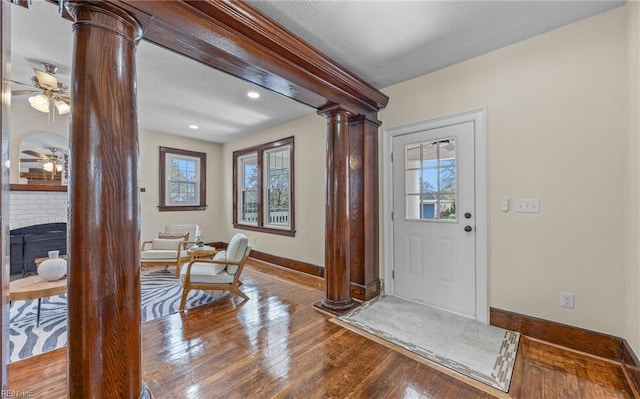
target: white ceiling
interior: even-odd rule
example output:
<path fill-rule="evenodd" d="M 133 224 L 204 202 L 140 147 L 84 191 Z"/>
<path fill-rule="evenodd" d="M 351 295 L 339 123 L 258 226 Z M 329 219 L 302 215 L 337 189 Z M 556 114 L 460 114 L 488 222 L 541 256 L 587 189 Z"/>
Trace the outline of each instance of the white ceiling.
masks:
<path fill-rule="evenodd" d="M 249 1 L 249 4 L 377 88 L 382 88 L 456 63 L 622 5 L 622 1 L 312 1 Z M 316 111 L 303 105 L 164 50 L 142 41 L 137 50 L 137 64 L 139 124 L 142 129 L 191 137 L 214 142 L 227 142 L 237 137 L 271 127 Z M 65 83 L 70 81 L 72 42 L 71 23 L 56 16 L 57 7 L 40 0 L 36 0 L 29 10 L 14 6 L 12 10 L 12 79 L 27 82 L 40 62 L 49 62 L 60 66 L 59 76 Z M 250 89 L 261 92 L 260 100 L 251 100 L 245 95 Z M 188 129 L 191 124 L 200 125 L 198 130 Z M 13 101 L 27 101 L 26 97 L 16 97 Z M 43 113 L 33 110 L 35 117 L 43 117 Z"/>

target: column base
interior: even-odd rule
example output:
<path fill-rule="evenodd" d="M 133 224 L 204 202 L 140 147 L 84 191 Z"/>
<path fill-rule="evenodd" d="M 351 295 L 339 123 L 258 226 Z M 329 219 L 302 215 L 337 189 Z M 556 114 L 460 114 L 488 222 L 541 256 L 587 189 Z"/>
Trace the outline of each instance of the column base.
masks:
<path fill-rule="evenodd" d="M 318 302 L 313 305 L 319 311 L 328 313 L 332 315 L 338 316 L 343 314 L 350 310 L 354 307 L 356 303 L 351 299 L 344 301 L 334 301 L 324 298 Z"/>
<path fill-rule="evenodd" d="M 352 282 L 350 284 L 350 291 L 352 298 L 362 301 L 368 301 L 380 295 L 380 280 L 376 280 L 367 284 L 359 284 Z"/>

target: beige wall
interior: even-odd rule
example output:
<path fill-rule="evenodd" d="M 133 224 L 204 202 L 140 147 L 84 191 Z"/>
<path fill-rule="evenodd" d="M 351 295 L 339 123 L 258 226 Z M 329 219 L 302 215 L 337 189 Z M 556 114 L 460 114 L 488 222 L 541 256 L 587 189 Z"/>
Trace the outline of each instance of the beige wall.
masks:
<path fill-rule="evenodd" d="M 390 96 L 390 105 L 380 115 L 384 129 L 484 107 L 488 108 L 489 180 L 489 254 L 490 306 L 618 335 L 623 335 L 625 318 L 624 271 L 622 255 L 623 153 L 626 136 L 626 53 L 625 8 L 615 10 L 498 50 L 488 54 L 391 87 L 383 91 Z M 504 195 L 513 198 L 540 198 L 540 214 L 500 213 L 500 200 Z M 560 291 L 575 293 L 575 309 L 560 308 Z"/>
<path fill-rule="evenodd" d="M 625 147 L 625 201 L 623 210 L 624 220 L 624 240 L 625 250 L 624 254 L 625 272 L 626 318 L 625 337 L 633 348 L 636 354 L 640 353 L 640 199 L 640 125 L 639 121 L 640 109 L 640 59 L 640 3 L 630 1 L 627 5 L 627 29 L 628 83 L 628 135 Z"/>
<path fill-rule="evenodd" d="M 221 225 L 222 219 L 221 205 L 222 201 L 221 171 L 222 145 L 171 135 L 149 131 L 140 131 L 140 187 L 146 191 L 140 194 L 141 222 L 141 240 L 148 240 L 157 236 L 158 232 L 163 231 L 166 224 L 198 224 L 205 237 L 205 241 L 219 241 L 225 237 L 225 226 Z M 202 152 L 207 153 L 207 191 L 206 195 L 207 209 L 203 211 L 160 212 L 158 208 L 159 200 L 159 146 Z"/>
<path fill-rule="evenodd" d="M 325 120 L 314 112 L 310 115 L 299 119 L 224 145 L 223 168 L 225 199 L 222 209 L 223 213 L 223 224 L 227 229 L 226 237 L 231 237 L 235 232 L 240 231 L 247 235 L 253 248 L 257 250 L 317 265 L 324 266 L 325 162 L 326 147 Z M 261 144 L 294 135 L 295 154 L 295 220 L 296 236 L 292 237 L 234 229 L 232 225 L 232 183 L 233 151 Z"/>

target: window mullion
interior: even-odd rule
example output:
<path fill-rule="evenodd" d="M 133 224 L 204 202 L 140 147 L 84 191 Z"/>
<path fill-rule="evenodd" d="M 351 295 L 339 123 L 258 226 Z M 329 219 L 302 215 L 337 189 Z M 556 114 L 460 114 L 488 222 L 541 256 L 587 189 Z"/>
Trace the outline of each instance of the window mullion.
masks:
<path fill-rule="evenodd" d="M 263 228 L 264 224 L 264 209 L 263 209 L 265 201 L 264 200 L 264 186 L 265 188 L 264 181 L 265 176 L 264 167 L 264 161 L 263 163 L 264 151 L 260 149 L 257 153 L 258 177 L 258 193 L 257 197 L 258 205 L 257 203 L 258 218 L 257 225 Z"/>

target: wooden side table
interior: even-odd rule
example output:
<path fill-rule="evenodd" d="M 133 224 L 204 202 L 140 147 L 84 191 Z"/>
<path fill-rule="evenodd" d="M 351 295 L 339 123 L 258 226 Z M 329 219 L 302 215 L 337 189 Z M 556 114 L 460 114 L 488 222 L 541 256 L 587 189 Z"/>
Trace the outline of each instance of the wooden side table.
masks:
<path fill-rule="evenodd" d="M 214 247 L 206 246 L 201 247 L 196 246 L 190 247 L 187 251 L 188 256 L 189 254 L 188 262 L 198 259 L 207 258 L 211 259 L 218 251 Z M 176 276 L 179 278 L 182 265 L 182 261 L 176 268 Z"/>
<path fill-rule="evenodd" d="M 190 257 L 190 262 L 196 259 L 208 258 L 211 259 L 218 251 L 214 247 L 206 246 L 201 247 L 193 247 L 189 248 L 187 252 Z"/>
<path fill-rule="evenodd" d="M 64 294 L 67 292 L 67 281 L 66 277 L 55 281 L 50 281 L 44 280 L 40 275 L 35 275 L 15 280 L 10 282 L 10 289 L 9 300 L 10 302 L 18 300 L 38 299 L 37 312 L 37 326 L 39 326 L 41 307 L 41 302 L 42 298 L 47 297 Z"/>

